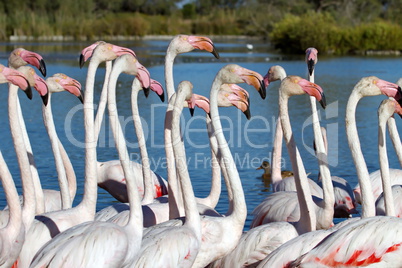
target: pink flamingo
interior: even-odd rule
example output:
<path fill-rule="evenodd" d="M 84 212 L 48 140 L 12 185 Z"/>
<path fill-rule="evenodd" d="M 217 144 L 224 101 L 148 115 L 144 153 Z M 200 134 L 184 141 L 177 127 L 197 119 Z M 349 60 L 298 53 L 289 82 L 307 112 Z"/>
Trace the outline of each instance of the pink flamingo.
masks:
<path fill-rule="evenodd" d="M 401 200 L 402 196 L 401 185 L 391 185 L 389 178 L 389 168 L 387 152 L 386 147 L 386 138 L 385 140 L 386 132 L 385 127 L 388 121 L 393 115 L 395 113 L 402 115 L 402 109 L 398 102 L 393 99 L 384 99 L 381 103 L 378 109 L 378 115 L 379 119 L 378 126 L 378 144 L 379 156 L 380 168 L 381 176 L 383 181 L 382 184 L 383 192 L 376 201 L 376 215 L 382 215 L 402 217 L 402 213 Z"/>
<path fill-rule="evenodd" d="M 84 102 L 85 145 L 86 144 L 85 152 L 86 156 L 85 161 L 85 171 L 84 194 L 80 203 L 75 207 L 69 209 L 47 213 L 36 217 L 36 218 L 26 235 L 26 240 L 18 260 L 22 267 L 27 267 L 40 247 L 59 233 L 71 227 L 87 221 L 93 221 L 96 209 L 97 189 L 96 160 L 96 146 L 94 129 L 93 88 L 95 77 L 95 73 L 98 65 L 102 62 L 123 54 L 127 53 L 127 50 L 110 44 L 103 44 L 97 46 L 94 51 L 89 65 L 86 84 L 86 92 Z M 74 82 L 71 86 L 77 86 Z"/>
<path fill-rule="evenodd" d="M 380 194 L 382 192 L 380 171 L 376 171 L 370 174 L 369 174 L 360 145 L 356 124 L 355 114 L 357 105 L 360 99 L 367 96 L 375 96 L 383 94 L 389 97 L 394 97 L 398 98 L 402 95 L 400 87 L 396 84 L 385 81 L 373 76 L 369 76 L 361 79 L 355 86 L 349 98 L 346 110 L 346 131 L 349 145 L 356 168 L 359 184 L 354 189 L 356 200 L 362 204 L 362 217 L 369 217 L 375 215 L 375 208 L 374 201 Z M 401 170 L 390 169 L 390 179 L 393 184 L 398 184 L 397 178 Z M 368 180 L 372 183 L 362 183 L 361 180 Z"/>
<path fill-rule="evenodd" d="M 251 228 L 252 228 L 265 223 L 279 221 L 287 221 L 294 222 L 298 221 L 300 217 L 299 200 L 296 190 L 295 180 L 294 177 L 289 177 L 282 180 L 280 175 L 279 162 L 281 152 L 282 134 L 280 119 L 278 120 L 273 151 L 273 165 L 275 168 L 273 172 L 274 189 L 279 182 L 283 185 L 292 186 L 286 191 L 282 191 L 276 192 L 270 195 L 260 204 L 254 209 L 253 213 L 255 216 L 251 224 Z M 314 202 L 318 205 L 315 206 L 317 217 L 317 228 L 322 229 L 328 229 L 332 224 L 334 197 L 332 183 L 328 181 L 328 177 L 323 191 L 316 183 L 311 180 L 307 180 L 310 189 L 320 189 L 322 198 L 314 196 Z M 281 78 L 285 73 L 282 67 L 278 66 L 272 66 L 265 77 L 265 82 L 266 84 Z M 317 117 L 313 125 L 318 124 L 319 128 L 319 122 Z M 316 109 L 314 104 L 312 108 L 313 114 Z M 325 161 L 321 160 L 325 166 Z M 323 142 L 320 146 L 324 146 Z"/>
<path fill-rule="evenodd" d="M 267 256 L 272 251 L 287 241 L 301 234 L 315 230 L 315 209 L 306 210 L 309 206 L 313 207 L 309 192 L 304 190 L 309 188 L 307 183 L 307 179 L 304 172 L 304 177 L 299 177 L 301 180 L 295 180 L 300 190 L 297 192 L 299 197 L 299 205 L 302 212 L 299 221 L 294 224 L 286 222 L 278 222 L 265 224 L 257 227 L 257 230 L 251 229 L 246 233 L 243 234 L 241 241 L 237 246 L 235 250 L 226 256 L 220 261 L 224 267 L 230 267 L 230 264 L 238 263 L 238 265 L 255 265 Z M 287 111 L 287 99 L 292 95 L 298 95 L 306 93 L 315 96 L 317 100 L 322 101 L 322 90 L 319 86 L 299 77 L 291 76 L 283 79 L 280 88 L 280 112 L 279 116 L 284 133 L 290 155 L 294 155 L 298 152 L 296 147 L 292 138 L 292 132 Z M 297 170 L 297 165 L 303 165 L 299 158 L 293 156 L 293 160 L 292 164 L 293 170 Z M 304 171 L 303 167 L 299 167 L 301 171 Z M 287 192 L 277 192 L 280 193 L 289 193 Z M 293 153 L 291 150 L 297 150 Z M 295 174 L 297 179 L 298 173 Z M 251 239 L 256 237 L 259 239 Z M 272 231 L 277 230 L 277 232 Z"/>
<path fill-rule="evenodd" d="M 19 200 L 18 193 L 11 175 L 0 151 L 0 175 L 7 202 L 9 208 L 7 212 L 7 221 L 0 230 L 0 239 L 1 243 L 0 256 L 0 266 L 5 267 L 11 267 L 17 258 L 25 238 L 25 227 L 22 216 L 22 209 Z M 24 90 L 24 91 L 30 99 L 32 95 L 30 86 L 23 74 L 15 70 L 13 70 L 2 65 L 0 65 L 0 83 L 12 83 Z M 32 181 L 23 184 L 23 189 L 27 194 L 28 201 L 35 201 L 34 194 L 30 189 L 33 188 Z M 26 171 L 28 171 L 26 166 L 21 167 L 22 175 Z M 34 208 L 32 205 L 29 215 L 33 217 Z M 27 214 L 27 210 L 23 213 Z"/>
<path fill-rule="evenodd" d="M 181 145 L 180 126 L 180 115 L 182 111 L 184 101 L 190 101 L 193 99 L 192 92 L 192 84 L 187 81 L 182 81 L 179 85 L 176 95 L 172 118 L 172 140 L 178 174 L 180 178 L 180 186 L 182 190 L 186 219 L 185 223 L 180 226 L 167 226 L 158 228 L 154 228 L 143 237 L 141 248 L 138 254 L 139 256 L 133 265 L 136 267 L 143 267 L 150 263 L 154 266 L 183 267 L 188 267 L 192 266 L 200 249 L 201 239 L 201 224 L 200 217 L 197 210 L 197 205 L 188 172 L 185 152 Z M 188 107 L 193 108 L 196 103 L 191 103 Z"/>
<path fill-rule="evenodd" d="M 83 222 L 61 233 L 52 239 L 38 251 L 31 265 L 33 267 L 53 266 L 58 267 L 76 267 L 90 265 L 94 265 L 97 267 L 129 267 L 137 257 L 137 254 L 141 245 L 143 216 L 140 207 L 140 197 L 133 179 L 133 171 L 130 166 L 127 148 L 119 139 L 116 139 L 116 146 L 127 181 L 128 193 L 130 208 L 130 218 L 126 226 L 121 226 L 108 222 L 103 222 L 95 221 Z M 137 75 L 136 58 L 130 54 L 126 54 L 116 59 L 115 63 L 110 76 L 108 94 L 116 94 L 111 89 L 115 88 L 117 80 L 117 74 L 124 72 L 131 75 Z M 101 48 L 104 56 L 103 46 L 99 45 L 94 51 L 90 65 L 90 70 L 93 70 L 92 63 L 99 57 L 97 53 Z M 113 133 L 117 133 L 118 137 L 125 139 L 120 127 L 115 128 L 118 124 L 111 123 Z M 96 192 L 96 178 L 95 175 L 91 181 L 91 187 L 94 187 L 94 195 Z M 83 104 L 87 103 L 88 95 L 87 93 Z M 111 113 L 110 118 L 113 123 L 114 115 Z M 108 102 L 108 106 L 115 105 L 115 103 Z M 91 163 L 96 164 L 95 156 Z M 92 169 L 96 171 L 95 166 Z M 118 49 L 115 53 L 119 53 Z"/>

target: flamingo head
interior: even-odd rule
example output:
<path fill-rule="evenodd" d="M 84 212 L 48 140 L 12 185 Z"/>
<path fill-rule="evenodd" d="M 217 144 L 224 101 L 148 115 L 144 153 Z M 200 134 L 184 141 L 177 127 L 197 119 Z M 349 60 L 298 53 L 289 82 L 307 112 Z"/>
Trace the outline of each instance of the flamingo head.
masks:
<path fill-rule="evenodd" d="M 26 66 L 22 66 L 17 69 L 24 74 L 28 81 L 31 87 L 34 87 L 41 97 L 44 104 L 46 106 L 48 102 L 49 97 L 47 84 L 46 83 L 43 79 L 36 74 L 34 69 L 32 67 Z"/>
<path fill-rule="evenodd" d="M 30 84 L 24 74 L 16 70 L 6 67 L 5 66 L 0 64 L 0 79 L 1 83 L 6 83 L 8 82 L 17 86 L 24 91 L 28 98 L 32 100 L 32 92 Z"/>
<path fill-rule="evenodd" d="M 183 38 L 187 38 L 187 41 L 196 49 L 204 50 L 209 52 L 211 53 L 218 59 L 220 58 L 219 54 L 216 49 L 212 41 L 212 40 L 207 37 L 199 36 L 188 36 Z"/>
<path fill-rule="evenodd" d="M 23 48 L 18 48 L 14 50 L 13 50 L 11 54 L 10 53 L 9 62 L 10 66 L 16 69 L 22 66 L 29 64 L 35 67 L 41 72 L 43 76 L 46 76 L 46 66 L 44 61 L 41 55 L 37 54 L 39 53 L 32 52 Z"/>
<path fill-rule="evenodd" d="M 83 68 L 82 67 L 87 60 L 91 57 L 98 47 L 100 52 L 99 52 L 102 56 L 102 60 L 106 61 L 109 60 L 113 60 L 120 56 L 124 54 L 130 54 L 136 57 L 136 55 L 134 51 L 130 49 L 124 47 L 118 46 L 104 42 L 105 41 L 98 41 L 93 44 L 83 49 L 80 56 L 80 68 Z"/>
<path fill-rule="evenodd" d="M 248 120 L 251 118 L 250 108 L 249 101 L 249 97 L 248 92 L 236 84 L 225 84 L 227 85 L 229 90 L 227 91 L 222 91 L 229 102 L 234 106 L 244 113 L 244 114 Z"/>
<path fill-rule="evenodd" d="M 272 82 L 279 80 L 281 80 L 286 77 L 286 73 L 284 69 L 284 68 L 279 65 L 275 65 L 270 67 L 267 73 L 264 77 L 264 83 L 266 87 Z"/>
<path fill-rule="evenodd" d="M 66 91 L 75 96 L 83 103 L 84 101 L 84 95 L 81 89 L 81 84 L 76 80 L 66 75 L 61 73 L 56 73 L 58 74 L 55 74 L 51 77 L 47 79 L 48 84 L 51 85 L 55 85 L 50 87 L 51 92 L 57 92 Z"/>
<path fill-rule="evenodd" d="M 373 77 L 372 83 L 377 86 L 380 90 L 382 94 L 386 95 L 386 96 L 394 98 L 401 106 L 402 104 L 402 94 L 401 87 L 394 83 L 389 82 L 384 80 Z"/>
<path fill-rule="evenodd" d="M 225 72 L 221 73 L 220 71 L 220 75 L 223 75 L 227 77 L 226 83 L 241 83 L 243 82 L 254 87 L 259 93 L 262 99 L 266 99 L 266 87 L 264 82 L 264 78 L 258 73 L 254 71 L 247 69 L 235 64 L 229 64 L 221 69 L 221 70 Z M 231 77 L 231 74 L 235 75 Z"/>
<path fill-rule="evenodd" d="M 318 85 L 309 81 L 298 76 L 288 76 L 289 81 L 290 81 L 296 85 L 298 85 L 302 91 L 300 94 L 306 93 L 314 97 L 320 102 L 321 106 L 325 109 L 326 105 L 326 99 L 323 91 L 321 87 Z M 299 93 L 295 93 L 296 96 Z"/>
<path fill-rule="evenodd" d="M 136 59 L 135 64 L 137 68 L 137 72 L 136 76 L 139 81 L 140 81 L 143 88 L 144 93 L 146 97 L 148 97 L 151 84 L 151 80 L 149 71 L 137 60 Z"/>
<path fill-rule="evenodd" d="M 308 68 L 309 74 L 311 76 L 314 70 L 315 64 L 316 64 L 318 60 L 317 56 L 318 52 L 318 50 L 312 47 L 311 47 L 306 50 L 306 60 Z"/>

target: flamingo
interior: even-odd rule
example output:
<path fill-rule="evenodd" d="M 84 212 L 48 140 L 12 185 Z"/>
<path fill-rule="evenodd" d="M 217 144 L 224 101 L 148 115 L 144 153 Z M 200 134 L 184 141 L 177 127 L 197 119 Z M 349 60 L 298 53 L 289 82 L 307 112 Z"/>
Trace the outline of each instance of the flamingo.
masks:
<path fill-rule="evenodd" d="M 362 218 L 373 216 L 375 215 L 375 208 L 374 201 L 378 197 L 382 190 L 380 179 L 381 178 L 379 170 L 369 174 L 361 149 L 356 124 L 355 114 L 357 105 L 360 99 L 367 96 L 376 96 L 381 94 L 398 99 L 402 96 L 400 87 L 396 84 L 385 81 L 374 76 L 369 76 L 361 79 L 354 87 L 348 101 L 346 111 L 346 131 L 349 145 L 356 168 L 359 183 L 354 189 L 356 200 L 362 204 Z M 398 184 L 397 178 L 401 171 L 399 170 L 389 169 L 391 184 Z M 362 183 L 361 180 L 368 180 L 372 183 Z"/>
<path fill-rule="evenodd" d="M 285 242 L 301 234 L 315 230 L 315 213 L 314 209 L 307 210 L 308 207 L 312 207 L 312 201 L 307 190 L 309 189 L 304 169 L 301 166 L 300 170 L 304 173 L 304 177 L 299 176 L 300 180 L 296 180 L 299 190 L 297 193 L 299 197 L 299 205 L 302 212 L 299 221 L 294 223 L 284 222 L 277 222 L 265 224 L 252 229 L 243 235 L 241 241 L 235 250 L 221 260 L 225 267 L 229 267 L 237 261 L 241 265 L 256 265 L 273 250 Z M 319 86 L 299 77 L 291 76 L 283 79 L 280 88 L 280 112 L 279 116 L 285 137 L 288 146 L 289 154 L 293 156 L 292 166 L 294 171 L 297 170 L 297 166 L 302 164 L 301 160 L 294 156 L 298 152 L 292 137 L 292 132 L 287 111 L 287 100 L 290 95 L 298 95 L 306 93 L 314 96 L 320 101 L 326 100 L 322 96 L 322 90 Z M 272 232 L 271 229 L 280 230 L 279 233 Z M 277 192 L 276 194 L 282 193 L 286 194 L 287 192 Z M 295 173 L 296 179 L 299 173 Z M 296 153 L 290 152 L 295 149 Z"/>
<path fill-rule="evenodd" d="M 136 257 L 141 245 L 143 218 L 142 211 L 140 208 L 140 197 L 133 179 L 133 171 L 130 167 L 127 148 L 120 140 L 124 138 L 121 128 L 121 126 L 116 128 L 119 124 L 113 114 L 110 114 L 111 126 L 114 133 L 117 133 L 119 139 L 115 139 L 116 146 L 127 181 L 128 193 L 130 208 L 130 218 L 126 226 L 120 226 L 109 222 L 91 221 L 82 223 L 61 233 L 52 239 L 38 251 L 31 265 L 33 267 L 53 266 L 58 267 L 75 267 L 91 265 L 98 267 L 128 267 L 132 264 Z M 116 94 L 112 89 L 116 87 L 117 77 L 115 73 L 119 74 L 122 72 L 136 76 L 138 71 L 135 63 L 136 59 L 132 54 L 125 54 L 116 59 L 110 76 L 108 94 Z M 98 45 L 95 49 L 90 64 L 90 72 L 94 60 L 99 61 L 97 51 L 101 51 L 101 55 L 105 56 L 106 51 L 103 50 L 103 46 Z M 91 181 L 91 187 L 95 186 L 96 176 Z M 112 102 L 108 102 L 109 109 L 116 104 Z M 88 92 L 85 98 L 84 104 L 87 104 Z M 114 52 L 119 53 L 120 49 Z M 96 171 L 95 166 L 92 168 Z"/>
<path fill-rule="evenodd" d="M 383 181 L 382 184 L 383 192 L 376 201 L 376 215 L 382 215 L 402 217 L 401 199 L 402 195 L 401 189 L 402 185 L 395 185 L 391 186 L 389 179 L 389 167 L 387 154 L 386 147 L 386 141 L 385 137 L 386 133 L 385 126 L 388 120 L 392 117 L 394 113 L 402 114 L 402 109 L 398 102 L 393 99 L 384 99 L 381 103 L 378 109 L 378 115 L 379 119 L 378 126 L 378 143 L 379 157 L 381 177 Z M 384 194 L 386 192 L 389 194 Z"/>
<path fill-rule="evenodd" d="M 7 221 L 0 230 L 0 267 L 11 267 L 16 260 L 20 251 L 25 238 L 25 222 L 23 221 L 22 210 L 19 200 L 17 191 L 13 180 L 7 165 L 4 160 L 4 159 L 0 151 L 0 176 L 5 194 L 7 202 L 9 208 L 7 212 Z M 2 65 L 0 65 L 0 83 L 12 83 L 21 88 L 26 93 L 29 98 L 32 98 L 32 94 L 30 86 L 23 74 L 15 70 L 13 70 Z M 23 182 L 23 189 L 27 196 L 27 202 L 33 202 L 35 204 L 34 194 L 31 189 L 33 188 L 32 181 L 28 181 L 24 184 Z M 30 206 L 30 210 L 25 209 L 24 215 L 26 219 L 30 216 L 33 217 L 34 213 L 34 206 Z M 21 166 L 21 174 L 30 173 L 26 166 Z"/>
<path fill-rule="evenodd" d="M 281 191 L 296 191 L 294 176 L 289 176 L 285 178 L 281 179 L 280 168 L 281 164 L 280 163 L 282 151 L 282 146 L 283 132 L 280 120 L 277 120 L 277 123 L 275 132 L 274 145 L 272 151 L 272 184 L 274 192 Z M 278 80 L 282 80 L 286 77 L 286 73 L 283 67 L 276 65 L 270 67 L 264 79 L 266 86 L 270 83 Z M 311 179 L 308 179 L 311 191 L 313 195 L 319 197 L 323 198 L 323 193 L 322 189 L 316 182 Z"/>
<path fill-rule="evenodd" d="M 214 217 L 206 215 L 201 217 L 201 230 L 202 234 L 201 243 L 201 247 L 194 264 L 193 267 L 204 267 L 210 263 L 226 255 L 234 249 L 241 235 L 246 217 L 247 212 L 245 203 L 244 194 L 238 172 L 226 141 L 222 131 L 222 127 L 219 119 L 218 106 L 218 94 L 223 83 L 246 83 L 252 85 L 258 90 L 266 91 L 262 76 L 256 72 L 246 69 L 235 64 L 230 64 L 223 67 L 217 74 L 212 84 L 210 98 L 210 112 L 214 134 L 217 139 L 222 159 L 224 159 L 223 166 L 226 171 L 222 174 L 227 177 L 228 182 L 226 186 L 231 189 L 232 195 L 230 202 L 229 209 L 225 217 Z M 183 218 L 166 222 L 146 229 L 144 234 L 162 226 L 171 225 L 183 225 Z M 259 94 L 265 97 L 265 91 Z"/>
<path fill-rule="evenodd" d="M 50 202 L 45 202 L 45 198 L 48 194 L 53 196 L 54 192 L 51 190 L 42 190 L 38 172 L 34 161 L 32 148 L 31 147 L 29 138 L 26 129 L 24 119 L 22 115 L 21 104 L 20 106 L 18 95 L 17 98 L 17 103 L 18 117 L 20 121 L 21 129 L 21 135 L 23 135 L 27 153 L 29 156 L 30 167 L 34 184 L 35 189 L 36 205 L 36 213 L 39 214 L 49 210 L 49 211 L 54 208 L 46 208 L 46 204 L 53 204 Z M 11 52 L 8 60 L 8 64 L 10 68 L 17 69 L 21 67 L 29 64 L 37 68 L 41 72 L 43 76 L 46 76 L 46 66 L 42 56 L 37 53 L 27 50 L 23 48 L 17 48 Z M 46 94 L 41 96 L 45 105 L 47 104 L 48 99 L 48 95 Z"/>
<path fill-rule="evenodd" d="M 126 186 L 124 174 L 119 160 L 111 160 L 104 162 L 97 161 L 98 186 L 106 190 L 116 199 L 121 202 L 128 203 Z M 107 88 L 112 66 L 112 59 L 107 61 L 106 62 L 106 71 L 95 120 L 95 138 L 97 141 L 99 135 L 102 122 L 107 101 Z M 152 176 L 154 181 L 155 187 L 154 197 L 158 197 L 167 193 L 167 182 L 160 176 L 152 171 Z M 80 58 L 80 66 L 81 68 L 92 55 L 94 49 L 100 44 L 107 44 L 103 41 L 98 41 L 93 44 L 83 49 Z M 140 193 L 144 193 L 142 169 L 142 165 L 133 161 L 132 166 L 136 175 Z M 137 76 L 141 80 L 146 84 L 143 86 L 148 87 L 149 75 L 149 71 L 136 60 L 137 67 L 139 71 Z M 134 56 L 136 56 L 133 50 L 122 48 Z M 140 146 L 140 151 L 146 150 Z M 161 94 L 161 100 L 165 99 Z M 146 161 L 144 157 L 142 161 Z"/>
<path fill-rule="evenodd" d="M 108 44 L 103 44 L 96 47 L 92 55 L 88 70 L 86 85 L 86 92 L 84 102 L 85 145 L 86 143 L 85 154 L 85 170 L 84 193 L 81 202 L 76 206 L 69 209 L 51 212 L 37 216 L 32 225 L 27 232 L 25 242 L 18 260 L 21 267 L 27 267 L 40 247 L 59 233 L 71 227 L 87 221 L 93 221 L 96 209 L 97 189 L 96 158 L 96 146 L 94 130 L 93 88 L 95 73 L 98 65 L 102 62 L 123 54 L 127 53 L 126 49 Z"/>
<path fill-rule="evenodd" d="M 295 191 L 296 189 L 294 177 L 289 177 L 280 181 L 280 175 L 279 162 L 281 150 L 282 137 L 281 124 L 278 119 L 273 152 L 273 165 L 276 167 L 272 177 L 275 177 L 274 188 L 275 189 L 278 183 L 278 176 L 281 184 L 290 187 L 287 191 L 282 191 L 276 192 L 270 195 L 254 209 L 253 214 L 255 215 L 250 227 L 252 228 L 265 223 L 277 221 L 288 221 L 295 222 L 300 218 L 299 201 L 298 195 Z M 329 182 L 325 184 L 324 191 L 317 184 L 311 180 L 307 180 L 310 189 L 317 189 L 318 196 L 314 196 L 314 201 L 317 205 L 315 207 L 317 215 L 317 228 L 327 229 L 332 225 L 334 197 L 332 183 Z M 281 78 L 284 73 L 283 67 L 275 66 L 270 68 L 264 79 L 266 84 Z M 313 125 L 319 124 L 318 118 L 314 120 Z M 316 109 L 314 104 L 312 108 L 313 114 Z M 325 160 L 319 160 L 325 165 L 326 157 L 325 155 Z M 325 99 L 323 99 L 321 103 L 325 103 Z M 320 198 L 319 192 L 323 198 Z M 323 142 L 320 146 L 324 146 Z M 329 169 L 327 167 L 323 169 Z"/>
<path fill-rule="evenodd" d="M 200 249 L 201 239 L 201 224 L 200 217 L 197 210 L 197 205 L 188 172 L 185 152 L 181 145 L 180 126 L 180 115 L 182 111 L 184 100 L 191 101 L 192 97 L 192 84 L 187 81 L 182 81 L 179 85 L 176 95 L 172 118 L 172 140 L 178 174 L 180 178 L 180 186 L 182 190 L 186 219 L 185 223 L 181 226 L 168 226 L 159 228 L 155 228 L 143 237 L 141 249 L 138 253 L 139 257 L 133 265 L 135 267 L 143 267 L 147 265 L 151 262 L 153 266 L 182 267 L 191 267 L 193 264 Z M 191 103 L 188 108 L 193 108 L 196 103 Z"/>

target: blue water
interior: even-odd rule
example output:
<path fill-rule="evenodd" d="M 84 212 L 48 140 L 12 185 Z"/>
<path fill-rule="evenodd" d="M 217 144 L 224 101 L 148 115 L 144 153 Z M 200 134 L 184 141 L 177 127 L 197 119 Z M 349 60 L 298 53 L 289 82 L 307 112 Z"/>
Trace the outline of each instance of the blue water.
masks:
<path fill-rule="evenodd" d="M 354 85 L 363 77 L 373 75 L 394 83 L 401 77 L 402 63 L 399 57 L 360 56 L 326 57 L 319 55 L 319 61 L 316 67 L 315 82 L 324 89 L 328 106 L 325 111 L 320 108 L 321 124 L 328 129 L 329 146 L 331 151 L 329 156 L 332 174 L 346 178 L 353 187 L 357 182 L 355 169 L 346 140 L 344 119 L 346 102 Z M 256 169 L 264 159 L 270 160 L 274 130 L 274 121 L 278 111 L 278 82 L 269 85 L 266 99 L 262 100 L 257 92 L 250 85 L 241 85 L 249 91 L 252 118 L 248 121 L 243 114 L 233 107 L 220 109 L 222 124 L 240 175 L 246 197 L 248 213 L 245 229 L 249 228 L 252 210 L 271 192 L 269 185 L 261 179 L 262 171 Z M 181 55 L 176 60 L 174 68 L 175 84 L 187 79 L 192 82 L 196 93 L 208 96 L 212 81 L 219 69 L 229 63 L 235 63 L 265 75 L 270 66 L 278 64 L 284 67 L 288 74 L 306 77 L 307 73 L 303 55 L 282 55 L 272 50 L 269 45 L 259 41 L 252 41 L 255 49 L 248 51 L 245 40 L 213 40 L 221 56 L 218 61 L 210 53 L 196 51 Z M 78 189 L 74 204 L 78 204 L 82 197 L 84 172 L 84 151 L 82 145 L 84 135 L 82 107 L 78 99 L 68 93 L 64 92 L 52 95 L 53 112 L 58 134 L 72 160 L 78 180 Z M 210 155 L 203 111 L 197 109 L 193 118 L 184 110 L 183 128 L 190 173 L 196 195 L 202 197 L 209 193 L 211 171 L 209 167 Z M 0 63 L 6 65 L 9 53 L 16 47 L 22 47 L 40 53 L 46 61 L 48 76 L 60 72 L 64 73 L 78 80 L 84 88 L 87 70 L 87 65 L 80 70 L 78 63 L 80 51 L 91 42 L 87 42 L 49 43 L 0 43 Z M 41 111 L 41 100 L 37 94 L 31 102 L 21 93 L 20 98 L 26 123 L 43 187 L 57 189 L 57 177 L 48 137 L 44 128 Z M 139 99 L 140 112 L 144 122 L 152 169 L 166 178 L 163 143 L 163 121 L 166 107 L 154 93 L 146 99 L 141 93 Z M 296 96 L 290 99 L 290 115 L 295 137 L 307 171 L 315 180 L 318 172 L 317 161 L 311 152 L 313 139 L 312 129 L 309 121 L 310 111 L 309 98 L 305 96 Z M 359 104 L 357 111 L 357 119 L 362 148 L 370 172 L 379 169 L 377 147 L 377 108 L 385 96 L 364 98 Z M 139 59 L 149 70 L 153 78 L 164 84 L 164 55 L 169 41 L 164 40 L 114 42 L 135 50 Z M 125 75 L 121 75 L 118 82 L 117 95 L 118 108 L 122 119 L 132 159 L 138 159 L 138 152 L 131 116 L 130 92 L 132 77 Z M 7 110 L 8 87 L 3 83 L 0 98 L 4 104 L 0 106 L 0 135 L 1 141 L 0 148 L 21 193 L 18 167 L 8 125 Z M 117 155 L 107 119 L 103 127 L 98 149 L 98 161 L 117 159 Z M 116 201 L 106 192 L 99 188 L 98 210 Z M 97 72 L 95 87 L 96 101 L 99 96 L 103 81 L 104 64 Z M 224 186 L 217 209 L 220 213 L 225 213 L 228 207 L 226 190 Z M 390 166 L 394 168 L 400 168 L 392 147 L 388 146 Z M 291 169 L 290 163 L 285 146 L 283 147 L 284 169 Z M 0 208 L 6 204 L 4 193 L 0 187 Z M 396 123 L 400 125 L 398 116 Z"/>

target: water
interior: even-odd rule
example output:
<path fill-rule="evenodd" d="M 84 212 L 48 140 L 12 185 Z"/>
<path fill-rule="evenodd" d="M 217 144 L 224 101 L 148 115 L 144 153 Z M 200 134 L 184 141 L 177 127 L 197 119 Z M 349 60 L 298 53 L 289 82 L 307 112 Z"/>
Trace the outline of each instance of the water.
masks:
<path fill-rule="evenodd" d="M 324 112 L 320 107 L 321 125 L 327 127 L 331 152 L 329 156 L 332 174 L 346 178 L 353 187 L 357 183 L 356 172 L 346 140 L 344 119 L 346 102 L 354 85 L 363 77 L 373 75 L 388 81 L 396 82 L 401 76 L 402 63 L 398 57 L 353 56 L 337 57 L 326 57 L 319 55 L 319 61 L 316 68 L 315 82 L 323 88 L 326 96 L 328 107 Z M 257 92 L 250 86 L 241 84 L 250 94 L 251 110 L 252 118 L 248 121 L 243 114 L 233 107 L 220 109 L 222 124 L 242 181 L 247 203 L 248 213 L 245 229 L 248 229 L 252 218 L 251 212 L 271 191 L 270 186 L 261 179 L 262 171 L 257 169 L 263 160 L 270 159 L 274 130 L 274 122 L 278 109 L 278 81 L 269 86 L 266 100 L 262 100 Z M 307 73 L 304 55 L 285 56 L 272 51 L 268 45 L 262 42 L 253 41 L 254 49 L 249 51 L 244 40 L 213 40 L 222 58 L 218 60 L 208 53 L 196 51 L 181 55 L 176 60 L 174 68 L 175 84 L 187 79 L 192 82 L 196 93 L 208 96 L 212 81 L 219 69 L 229 63 L 235 63 L 265 75 L 270 66 L 278 64 L 284 67 L 288 74 L 306 77 Z M 84 152 L 83 147 L 84 135 L 82 107 L 78 99 L 67 93 L 53 94 L 52 100 L 54 117 L 58 134 L 72 160 L 78 180 L 78 189 L 74 204 L 80 203 L 83 192 L 84 164 Z M 190 173 L 196 195 L 202 197 L 209 193 L 211 171 L 209 167 L 210 155 L 203 111 L 197 109 L 193 118 L 184 110 L 183 128 Z M 6 65 L 9 53 L 16 47 L 22 47 L 40 53 L 46 61 L 48 76 L 60 72 L 64 73 L 78 80 L 84 88 L 88 64 L 80 70 L 78 63 L 80 51 L 90 43 L 50 43 L 0 43 L 0 63 Z M 42 120 L 41 109 L 41 100 L 37 94 L 30 102 L 21 91 L 20 98 L 26 123 L 42 183 L 44 188 L 58 189 L 56 172 L 49 142 Z M 143 119 L 152 169 L 166 178 L 165 162 L 163 144 L 163 121 L 166 107 L 154 93 L 146 99 L 140 92 L 139 101 L 140 113 Z M 311 173 L 311 178 L 316 179 L 318 172 L 317 162 L 312 153 L 313 134 L 309 119 L 310 113 L 309 98 L 305 96 L 297 96 L 290 99 L 290 115 L 295 137 L 307 171 Z M 357 111 L 357 119 L 362 148 L 370 172 L 379 169 L 377 146 L 377 108 L 385 96 L 364 98 L 359 104 Z M 164 84 L 164 56 L 169 40 L 149 40 L 114 43 L 134 49 L 141 62 L 147 67 L 153 78 Z M 119 79 L 117 91 L 117 101 L 132 159 L 139 159 L 131 117 L 130 92 L 132 77 L 122 74 Z M 8 92 L 6 85 L 1 85 L 0 96 L 4 104 L 0 108 L 1 141 L 0 148 L 21 194 L 21 187 L 18 168 L 9 130 L 6 103 Z M 98 161 L 117 159 L 117 155 L 107 119 L 102 129 L 98 151 Z M 116 201 L 104 190 L 98 189 L 98 210 Z M 104 64 L 97 72 L 95 87 L 95 99 L 98 99 L 102 85 L 104 72 Z M 225 213 L 228 207 L 226 190 L 224 186 L 217 209 L 220 213 Z M 400 168 L 395 153 L 388 145 L 390 168 Z M 292 169 L 285 146 L 283 150 L 284 164 L 283 169 Z M 1 187 L 0 192 L 0 206 L 5 206 L 5 198 Z"/>

